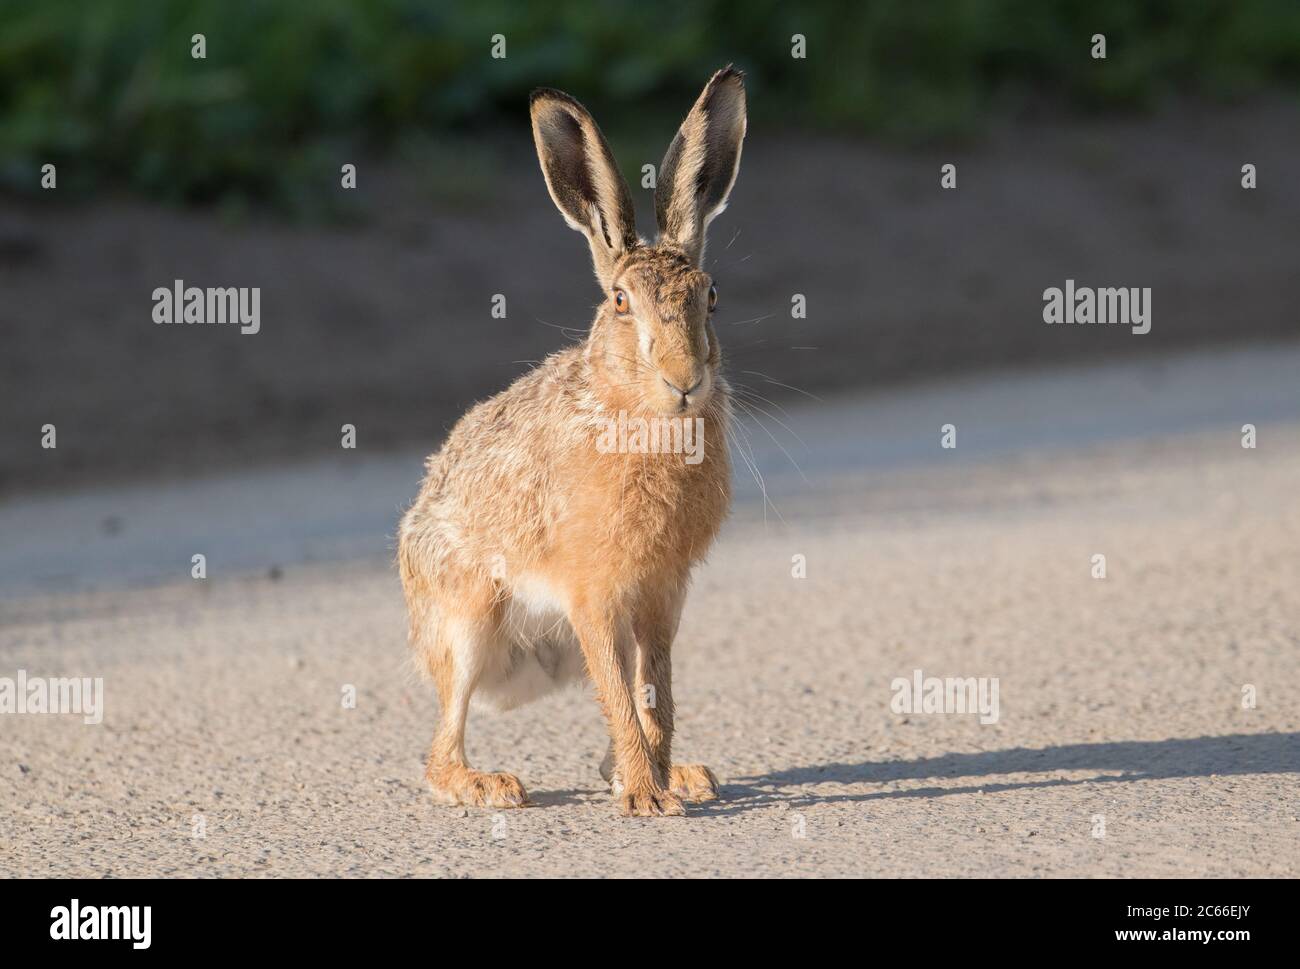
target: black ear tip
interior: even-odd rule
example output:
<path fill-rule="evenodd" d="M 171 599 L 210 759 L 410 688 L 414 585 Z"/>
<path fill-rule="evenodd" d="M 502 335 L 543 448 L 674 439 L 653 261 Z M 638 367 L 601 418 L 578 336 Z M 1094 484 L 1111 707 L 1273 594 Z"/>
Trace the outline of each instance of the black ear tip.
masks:
<path fill-rule="evenodd" d="M 548 88 L 537 88 L 531 92 L 529 101 L 530 111 L 535 114 L 538 108 L 539 103 L 559 107 L 571 116 L 576 117 L 581 117 L 588 114 L 585 108 L 575 98 L 560 90 Z"/>
<path fill-rule="evenodd" d="M 550 88 L 541 87 L 535 89 L 531 92 L 529 102 L 531 107 L 540 101 L 548 101 L 561 103 L 565 105 L 581 107 L 575 98 L 562 91 Z"/>
<path fill-rule="evenodd" d="M 719 84 L 729 80 L 733 80 L 738 84 L 743 86 L 745 72 L 729 63 L 729 64 L 717 72 L 712 80 L 712 83 Z"/>

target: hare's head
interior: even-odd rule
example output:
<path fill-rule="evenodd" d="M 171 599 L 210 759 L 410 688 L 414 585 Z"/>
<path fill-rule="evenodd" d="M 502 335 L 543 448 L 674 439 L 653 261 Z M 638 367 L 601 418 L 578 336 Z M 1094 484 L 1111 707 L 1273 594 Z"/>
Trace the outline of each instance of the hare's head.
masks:
<path fill-rule="evenodd" d="M 653 245 L 637 238 L 630 192 L 595 121 L 577 101 L 558 91 L 538 90 L 531 98 L 533 134 L 549 193 L 568 224 L 588 237 L 597 278 L 605 294 L 588 342 L 588 357 L 605 382 L 604 390 L 622 406 L 642 411 L 676 414 L 700 410 L 719 387 L 720 348 L 710 318 L 718 297 L 711 278 L 701 267 L 708 224 L 725 206 L 737 173 L 746 126 L 746 105 L 741 73 L 729 67 L 713 75 L 682 124 L 660 166 L 654 197 L 659 236 Z"/>

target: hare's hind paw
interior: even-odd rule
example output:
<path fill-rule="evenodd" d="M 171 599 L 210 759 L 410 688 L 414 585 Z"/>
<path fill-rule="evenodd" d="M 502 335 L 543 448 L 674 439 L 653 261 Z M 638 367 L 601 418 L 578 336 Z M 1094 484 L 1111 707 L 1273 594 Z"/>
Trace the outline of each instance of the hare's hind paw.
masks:
<path fill-rule="evenodd" d="M 719 783 L 713 772 L 702 764 L 672 765 L 669 786 L 670 791 L 687 801 L 696 802 L 716 800 L 719 796 Z"/>
<path fill-rule="evenodd" d="M 431 771 L 426 778 L 436 801 L 444 804 L 482 807 L 511 808 L 525 807 L 529 803 L 526 791 L 519 779 L 513 775 L 505 772 L 493 773 L 482 772 L 463 767 L 451 767 L 436 771 Z"/>

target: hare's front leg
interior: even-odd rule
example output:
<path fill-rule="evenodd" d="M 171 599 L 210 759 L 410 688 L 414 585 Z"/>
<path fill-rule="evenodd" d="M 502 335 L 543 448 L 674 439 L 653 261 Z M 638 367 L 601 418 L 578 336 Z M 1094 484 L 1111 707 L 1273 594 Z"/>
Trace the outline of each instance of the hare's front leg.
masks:
<path fill-rule="evenodd" d="M 619 627 L 615 617 L 601 607 L 581 607 L 574 610 L 570 620 L 581 645 L 582 651 L 609 729 L 615 768 L 622 781 L 621 802 L 622 814 L 629 816 L 679 816 L 685 813 L 681 798 L 666 789 L 657 774 L 650 747 L 639 719 L 630 688 L 631 680 L 619 638 Z"/>
<path fill-rule="evenodd" d="M 673 764 L 671 753 L 675 710 L 672 691 L 672 673 L 671 650 L 678 626 L 684 597 L 676 592 L 645 598 L 637 607 L 633 623 L 636 641 L 636 696 L 638 711 L 658 778 L 675 794 L 690 801 L 708 801 L 718 798 L 718 782 L 712 771 L 702 764 Z"/>

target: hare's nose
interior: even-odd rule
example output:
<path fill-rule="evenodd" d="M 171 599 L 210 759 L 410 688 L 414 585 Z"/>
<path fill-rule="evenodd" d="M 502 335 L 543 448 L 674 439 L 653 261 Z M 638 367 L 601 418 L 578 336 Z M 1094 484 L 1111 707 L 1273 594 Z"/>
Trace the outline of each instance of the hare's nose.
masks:
<path fill-rule="evenodd" d="M 684 398 L 688 397 L 694 391 L 699 388 L 703 381 L 702 376 L 694 382 L 694 384 L 687 389 L 683 390 L 666 378 L 661 375 L 661 379 L 672 391 Z"/>

